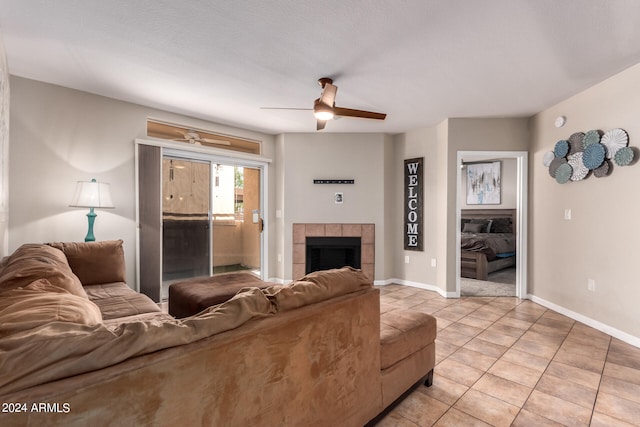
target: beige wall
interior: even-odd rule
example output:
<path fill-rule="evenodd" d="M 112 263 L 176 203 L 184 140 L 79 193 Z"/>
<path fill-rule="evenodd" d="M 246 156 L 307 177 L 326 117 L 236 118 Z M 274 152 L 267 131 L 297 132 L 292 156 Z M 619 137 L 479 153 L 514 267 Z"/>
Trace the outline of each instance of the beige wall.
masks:
<path fill-rule="evenodd" d="M 441 240 L 440 234 L 439 211 L 444 207 L 439 190 L 440 182 L 439 172 L 443 165 L 440 161 L 440 155 L 442 149 L 436 127 L 422 129 L 395 136 L 394 145 L 394 175 L 395 197 L 394 204 L 396 212 L 394 218 L 393 249 L 391 253 L 394 260 L 394 269 L 392 277 L 407 281 L 434 286 L 438 285 L 437 269 L 430 266 L 430 260 L 438 257 L 438 252 Z M 404 160 L 418 157 L 424 157 L 423 196 L 423 251 L 404 251 L 404 233 Z M 408 255 L 409 263 L 404 262 Z"/>
<path fill-rule="evenodd" d="M 640 181 L 640 166 L 615 167 L 611 176 L 604 178 L 590 177 L 586 180 L 560 185 L 551 178 L 542 163 L 543 154 L 553 149 L 556 141 L 568 138 L 573 132 L 594 129 L 608 130 L 614 128 L 623 128 L 628 132 L 631 146 L 640 147 L 640 64 L 629 69 L 561 103 L 538 114 L 531 120 L 532 140 L 530 155 L 530 227 L 529 290 L 533 295 L 636 337 L 640 337 L 640 321 L 638 306 L 640 299 L 640 280 L 636 266 L 639 259 L 638 242 L 640 238 L 640 227 L 636 226 L 640 217 L 640 203 L 637 186 Z M 554 127 L 554 120 L 559 114 L 567 117 L 566 125 L 559 129 Z M 595 293 L 587 290 L 587 279 L 595 279 Z M 572 218 L 569 222 L 563 219 L 565 209 L 572 209 Z"/>
<path fill-rule="evenodd" d="M 162 120 L 263 141 L 263 153 L 265 157 L 273 157 L 275 136 L 267 135 L 178 115 L 146 107 L 18 77 L 11 76 L 11 116 L 10 151 L 9 250 L 12 251 L 25 242 L 82 241 L 87 231 L 86 209 L 69 208 L 76 181 L 94 178 L 110 183 L 115 209 L 97 211 L 95 234 L 98 240 L 122 238 L 125 242 L 125 253 L 127 265 L 127 278 L 130 286 L 135 287 L 135 235 L 134 139 L 146 136 L 146 118 L 151 117 Z M 270 188 L 269 194 L 274 196 L 275 190 Z"/>
<path fill-rule="evenodd" d="M 282 194 L 275 209 L 280 211 L 279 226 L 283 236 L 278 252 L 282 260 L 281 272 L 286 280 L 292 277 L 292 223 L 375 223 L 376 241 L 376 279 L 387 277 L 385 258 L 385 191 L 392 190 L 385 182 L 385 168 L 390 167 L 384 153 L 390 151 L 391 138 L 381 134 L 330 134 L 329 133 L 289 134 L 279 136 L 279 161 L 275 165 Z M 341 185 L 313 184 L 313 180 L 322 178 L 331 179 L 355 179 L 355 184 Z M 334 202 L 335 192 L 343 192 L 345 201 L 340 205 Z"/>
<path fill-rule="evenodd" d="M 527 119 L 449 119 L 432 128 L 426 128 L 395 136 L 395 176 L 396 188 L 401 189 L 403 185 L 403 161 L 408 158 L 425 157 L 424 196 L 424 252 L 404 251 L 401 234 L 396 235 L 395 246 L 395 277 L 410 283 L 435 286 L 448 293 L 454 293 L 456 285 L 455 269 L 456 265 L 456 227 L 456 198 L 459 197 L 457 189 L 457 151 L 527 151 L 529 134 Z M 403 226 L 403 194 L 400 189 L 396 195 L 396 206 L 395 229 L 401 230 Z M 405 263 L 405 256 L 409 256 L 409 264 Z M 436 267 L 432 267 L 431 260 L 435 260 Z"/>

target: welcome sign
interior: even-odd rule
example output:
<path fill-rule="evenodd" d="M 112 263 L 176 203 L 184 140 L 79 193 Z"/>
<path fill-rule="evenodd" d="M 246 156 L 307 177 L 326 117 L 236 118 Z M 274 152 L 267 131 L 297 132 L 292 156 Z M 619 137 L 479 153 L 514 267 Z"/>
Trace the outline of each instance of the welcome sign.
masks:
<path fill-rule="evenodd" d="M 423 251 L 423 245 L 423 163 L 424 157 L 419 158 L 409 159 L 404 161 L 404 185 L 405 189 L 404 208 L 404 250 Z"/>

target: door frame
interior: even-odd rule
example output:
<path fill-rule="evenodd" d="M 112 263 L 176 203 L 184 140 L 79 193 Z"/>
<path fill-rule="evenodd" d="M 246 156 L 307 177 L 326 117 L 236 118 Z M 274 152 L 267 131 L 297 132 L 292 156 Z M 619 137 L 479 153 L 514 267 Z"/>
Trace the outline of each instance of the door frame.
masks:
<path fill-rule="evenodd" d="M 268 177 L 269 165 L 273 160 L 257 155 L 202 146 L 192 146 L 177 142 L 162 140 L 135 138 L 135 194 L 136 212 L 135 216 L 137 232 L 136 237 L 136 282 L 138 289 L 140 282 L 140 237 L 139 196 L 140 192 L 139 183 L 138 145 L 147 145 L 161 147 L 160 158 L 167 156 L 225 164 L 254 168 L 260 170 L 260 189 L 261 197 L 260 204 L 261 218 L 267 217 L 268 211 Z M 269 237 L 268 232 L 268 227 L 264 227 L 260 236 L 260 247 L 261 279 L 265 280 L 268 276 L 269 257 L 268 248 Z M 160 247 L 160 257 L 163 249 Z M 159 240 L 162 242 L 162 235 Z"/>
<path fill-rule="evenodd" d="M 475 161 L 503 158 L 510 159 L 516 159 L 517 168 L 516 177 L 516 230 L 517 235 L 516 244 L 516 297 L 523 299 L 528 299 L 529 295 L 527 291 L 527 249 L 528 193 L 528 152 L 524 151 L 457 151 L 456 216 L 456 286 L 455 297 L 460 297 L 461 271 L 461 247 L 461 209 L 460 196 L 462 181 L 462 165 L 463 159 L 471 159 Z"/>

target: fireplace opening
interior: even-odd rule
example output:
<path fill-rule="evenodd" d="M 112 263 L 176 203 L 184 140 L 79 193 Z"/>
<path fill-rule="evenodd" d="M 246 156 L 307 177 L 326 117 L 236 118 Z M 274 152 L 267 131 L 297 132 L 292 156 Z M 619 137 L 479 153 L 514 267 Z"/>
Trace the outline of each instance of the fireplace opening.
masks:
<path fill-rule="evenodd" d="M 306 237 L 306 257 L 305 274 L 317 271 L 348 266 L 361 269 L 361 237 Z"/>

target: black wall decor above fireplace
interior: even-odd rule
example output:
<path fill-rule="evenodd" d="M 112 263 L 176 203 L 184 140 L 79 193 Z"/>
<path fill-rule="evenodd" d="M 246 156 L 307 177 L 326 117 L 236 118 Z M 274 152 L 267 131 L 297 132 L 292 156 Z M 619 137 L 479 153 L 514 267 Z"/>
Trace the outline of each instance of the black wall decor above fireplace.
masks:
<path fill-rule="evenodd" d="M 306 237 L 306 258 L 305 273 L 349 266 L 356 268 L 361 268 L 361 237 Z"/>

